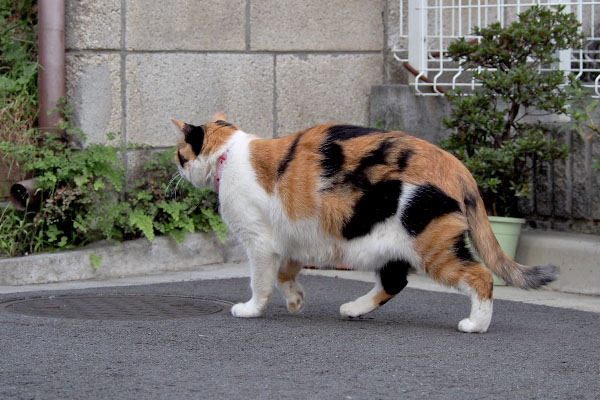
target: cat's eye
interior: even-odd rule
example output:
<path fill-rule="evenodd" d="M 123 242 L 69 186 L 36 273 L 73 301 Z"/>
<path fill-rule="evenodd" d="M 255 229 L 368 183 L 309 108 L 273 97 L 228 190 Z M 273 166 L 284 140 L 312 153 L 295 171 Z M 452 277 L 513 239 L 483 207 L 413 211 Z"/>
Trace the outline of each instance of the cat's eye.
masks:
<path fill-rule="evenodd" d="M 182 156 L 180 151 L 178 149 L 177 153 L 178 159 L 181 166 L 182 168 L 184 165 L 186 161 L 187 163 L 187 159 Z"/>

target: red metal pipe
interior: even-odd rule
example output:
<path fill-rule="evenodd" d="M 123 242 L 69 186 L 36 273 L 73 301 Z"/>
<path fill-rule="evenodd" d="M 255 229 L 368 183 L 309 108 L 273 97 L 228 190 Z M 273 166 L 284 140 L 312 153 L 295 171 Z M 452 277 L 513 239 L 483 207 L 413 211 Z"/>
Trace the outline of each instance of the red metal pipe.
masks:
<path fill-rule="evenodd" d="M 40 66 L 38 86 L 39 92 L 39 128 L 45 131 L 56 131 L 61 117 L 60 113 L 56 111 L 59 99 L 65 96 L 65 0 L 38 0 L 38 57 Z"/>

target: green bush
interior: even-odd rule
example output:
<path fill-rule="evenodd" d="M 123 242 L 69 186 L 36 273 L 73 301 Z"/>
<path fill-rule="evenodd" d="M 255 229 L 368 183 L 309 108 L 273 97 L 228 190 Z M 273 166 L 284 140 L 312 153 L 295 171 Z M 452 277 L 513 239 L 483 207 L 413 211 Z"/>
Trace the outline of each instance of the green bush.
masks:
<path fill-rule="evenodd" d="M 223 242 L 227 229 L 217 212 L 216 195 L 210 189 L 198 190 L 186 182 L 178 182 L 179 198 L 169 198 L 168 188 L 169 178 L 176 173 L 172 149 L 153 155 L 144 167 L 144 178 L 128 189 L 125 185 L 125 171 L 121 158 L 127 148 L 96 144 L 91 144 L 81 150 L 72 149 L 62 136 L 32 131 L 35 145 L 16 145 L 9 142 L 0 142 L 0 150 L 13 157 L 21 163 L 23 170 L 38 178 L 37 187 L 41 194 L 41 204 L 36 208 L 31 206 L 21 212 L 9 206 L 2 210 L 0 225 L 0 253 L 6 256 L 16 256 L 45 251 L 51 251 L 77 247 L 102 239 L 120 241 L 144 236 L 151 240 L 157 235 L 171 235 L 178 243 L 182 243 L 187 232 L 214 230 Z M 70 134 L 81 133 L 74 130 L 66 122 L 64 127 Z"/>
<path fill-rule="evenodd" d="M 0 0 L 0 141 L 8 141 L 15 144 L 29 144 L 29 136 L 23 134 L 36 126 L 37 120 L 37 73 L 38 69 L 37 58 L 37 13 L 35 0 Z M 0 199 L 7 196 L 9 183 L 19 180 L 24 177 L 16 160 L 4 154 L 0 154 Z"/>
<path fill-rule="evenodd" d="M 492 24 L 486 28 L 475 27 L 473 34 L 481 37 L 478 43 L 472 43 L 460 38 L 449 46 L 448 55 L 464 68 L 475 69 L 474 78 L 482 85 L 469 95 L 457 91 L 449 93 L 447 97 L 452 105 L 452 114 L 443 122 L 455 132 L 441 145 L 464 163 L 478 182 L 488 213 L 495 215 L 518 216 L 517 197 L 531 197 L 531 178 L 534 170 L 544 163 L 567 157 L 567 147 L 556 140 L 560 128 L 555 124 L 541 123 L 538 117 L 546 115 L 566 115 L 572 91 L 578 87 L 578 83 L 572 76 L 566 79 L 562 71 L 549 68 L 558 61 L 555 56 L 559 50 L 579 47 L 582 36 L 579 31 L 580 24 L 573 14 L 563 12 L 565 6 L 559 6 L 557 10 L 536 6 L 520 14 L 517 21 L 505 27 L 498 23 Z"/>

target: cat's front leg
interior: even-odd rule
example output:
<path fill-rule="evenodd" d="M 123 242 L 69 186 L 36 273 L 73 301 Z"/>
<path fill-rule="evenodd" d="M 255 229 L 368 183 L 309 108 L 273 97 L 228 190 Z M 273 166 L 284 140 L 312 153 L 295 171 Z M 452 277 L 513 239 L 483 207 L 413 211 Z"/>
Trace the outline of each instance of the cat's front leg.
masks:
<path fill-rule="evenodd" d="M 231 313 L 237 317 L 250 318 L 260 316 L 268 304 L 275 282 L 277 271 L 279 264 L 279 258 L 276 254 L 253 251 L 249 251 L 249 255 L 251 270 L 251 282 L 252 296 L 250 300 L 244 303 L 235 304 L 231 309 Z"/>
<path fill-rule="evenodd" d="M 304 292 L 302 286 L 298 283 L 296 279 L 303 266 L 295 261 L 284 261 L 279 268 L 277 275 L 277 286 L 280 291 L 286 300 L 287 307 L 290 312 L 300 312 L 304 307 Z"/>

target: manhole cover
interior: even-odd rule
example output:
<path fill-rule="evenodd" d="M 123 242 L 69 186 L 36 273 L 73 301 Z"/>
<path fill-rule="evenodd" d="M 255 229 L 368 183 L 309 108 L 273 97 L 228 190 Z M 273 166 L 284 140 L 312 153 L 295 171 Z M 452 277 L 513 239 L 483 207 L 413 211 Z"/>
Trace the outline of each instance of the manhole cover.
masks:
<path fill-rule="evenodd" d="M 11 313 L 42 317 L 105 320 L 158 320 L 194 317 L 217 313 L 229 308 L 229 303 L 221 301 L 190 297 L 155 295 L 94 295 L 92 296 L 54 296 L 42 298 L 19 300 L 4 303 L 0 306 Z"/>

